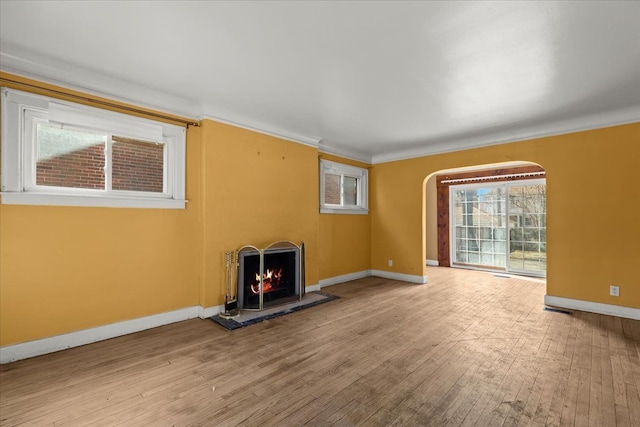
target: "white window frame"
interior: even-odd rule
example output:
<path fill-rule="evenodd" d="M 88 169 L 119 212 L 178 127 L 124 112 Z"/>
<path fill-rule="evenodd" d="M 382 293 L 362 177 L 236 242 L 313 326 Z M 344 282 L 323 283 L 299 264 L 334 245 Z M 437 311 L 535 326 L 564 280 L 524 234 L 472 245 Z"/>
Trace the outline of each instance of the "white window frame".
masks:
<path fill-rule="evenodd" d="M 332 214 L 368 214 L 368 169 L 349 165 L 322 159 L 320 161 L 320 212 Z M 332 204 L 325 203 L 325 173 L 333 174 L 341 176 L 341 205 Z M 357 179 L 357 205 L 344 205 L 343 199 L 344 195 L 344 191 L 342 187 L 342 183 L 345 176 Z"/>
<path fill-rule="evenodd" d="M 6 88 L 2 88 L 2 153 L 1 204 L 70 206 L 185 209 L 185 172 L 186 128 L 127 115 Z M 35 142 L 34 131 L 36 122 L 53 124 L 72 129 L 94 131 L 107 134 L 110 141 L 112 135 L 151 141 L 164 145 L 164 181 L 162 193 L 112 190 L 108 182 L 110 167 L 110 144 L 107 144 L 105 167 L 106 188 L 102 190 L 35 185 Z"/>

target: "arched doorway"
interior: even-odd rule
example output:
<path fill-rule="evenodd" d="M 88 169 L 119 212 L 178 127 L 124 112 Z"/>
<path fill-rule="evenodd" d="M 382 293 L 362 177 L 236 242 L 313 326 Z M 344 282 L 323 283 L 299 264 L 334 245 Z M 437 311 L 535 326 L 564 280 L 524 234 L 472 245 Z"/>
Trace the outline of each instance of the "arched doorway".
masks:
<path fill-rule="evenodd" d="M 426 264 L 507 272 L 532 276 L 546 277 L 546 179 L 544 170 L 541 166 L 526 162 L 511 162 L 504 164 L 480 165 L 469 168 L 442 170 L 429 175 L 425 181 L 425 208 L 426 216 L 424 225 Z M 434 240 L 437 241 L 437 253 L 434 255 Z"/>

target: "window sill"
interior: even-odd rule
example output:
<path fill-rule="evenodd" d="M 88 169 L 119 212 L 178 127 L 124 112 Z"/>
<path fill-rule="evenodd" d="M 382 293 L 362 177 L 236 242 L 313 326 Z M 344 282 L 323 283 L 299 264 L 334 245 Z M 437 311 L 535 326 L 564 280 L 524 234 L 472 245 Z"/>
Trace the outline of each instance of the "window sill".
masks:
<path fill-rule="evenodd" d="M 27 205 L 60 206 L 95 207 L 130 208 L 175 209 L 185 209 L 186 200 L 181 200 L 165 198 L 125 197 L 121 197 L 110 195 L 98 195 L 100 196 L 86 195 L 54 194 L 47 193 L 27 192 L 1 192 L 1 204 L 10 205 Z"/>
<path fill-rule="evenodd" d="M 320 207 L 320 214 L 340 214 L 363 215 L 368 215 L 368 209 L 362 208 L 336 208 Z"/>

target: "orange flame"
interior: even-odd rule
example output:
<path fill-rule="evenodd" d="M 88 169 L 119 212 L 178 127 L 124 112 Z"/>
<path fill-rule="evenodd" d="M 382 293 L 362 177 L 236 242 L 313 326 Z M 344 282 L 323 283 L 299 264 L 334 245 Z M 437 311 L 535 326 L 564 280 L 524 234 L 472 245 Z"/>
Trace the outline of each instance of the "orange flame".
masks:
<path fill-rule="evenodd" d="M 266 293 L 277 288 L 280 283 L 283 273 L 282 268 L 272 270 L 268 269 L 263 274 L 263 293 Z M 259 294 L 260 290 L 260 275 L 256 272 L 255 277 L 256 282 L 250 285 L 251 291 L 255 294 Z"/>

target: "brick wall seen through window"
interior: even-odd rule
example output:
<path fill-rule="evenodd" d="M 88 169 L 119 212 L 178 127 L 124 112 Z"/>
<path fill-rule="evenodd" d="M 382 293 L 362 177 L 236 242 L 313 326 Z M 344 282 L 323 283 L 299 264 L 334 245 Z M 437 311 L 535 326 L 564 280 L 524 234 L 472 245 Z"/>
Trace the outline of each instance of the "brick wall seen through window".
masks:
<path fill-rule="evenodd" d="M 80 188 L 87 189 L 105 189 L 105 175 L 104 171 L 105 161 L 104 151 L 106 143 L 106 135 L 59 128 L 40 122 L 37 126 L 37 148 L 36 185 L 47 186 Z"/>
<path fill-rule="evenodd" d="M 159 192 L 163 192 L 163 177 L 164 145 L 152 143 L 132 139 L 128 139 L 114 136 L 112 139 L 113 143 L 112 148 L 112 157 L 113 161 L 112 170 L 112 189 L 117 190 Z"/>
<path fill-rule="evenodd" d="M 104 152 L 106 136 L 60 129 L 46 125 L 38 125 L 38 159 L 36 167 L 36 185 L 92 189 L 105 189 L 105 157 Z M 164 145 L 114 136 L 112 136 L 112 190 L 154 192 L 163 193 L 164 157 Z"/>
<path fill-rule="evenodd" d="M 325 204 L 329 204 L 340 205 L 341 201 L 340 193 L 341 193 L 340 183 L 341 177 L 340 175 L 325 173 L 324 178 L 325 179 L 324 186 L 324 200 Z"/>

